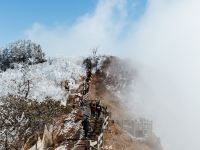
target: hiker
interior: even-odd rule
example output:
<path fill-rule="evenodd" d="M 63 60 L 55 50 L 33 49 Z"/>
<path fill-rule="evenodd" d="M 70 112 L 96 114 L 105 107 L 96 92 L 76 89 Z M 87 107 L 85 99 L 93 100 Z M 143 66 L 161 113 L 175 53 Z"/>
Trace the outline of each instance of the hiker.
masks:
<path fill-rule="evenodd" d="M 91 110 L 91 114 L 94 118 L 95 117 L 96 111 L 96 104 L 92 102 L 91 102 L 90 106 Z"/>
<path fill-rule="evenodd" d="M 84 120 L 83 119 L 82 124 L 84 132 L 85 138 L 89 137 L 88 136 L 89 124 L 88 117 L 86 116 Z"/>
<path fill-rule="evenodd" d="M 94 102 L 92 106 L 94 117 L 96 113 L 96 104 Z"/>
<path fill-rule="evenodd" d="M 100 104 L 100 101 L 96 103 L 96 113 L 97 111 L 96 116 L 97 114 L 97 118 L 98 120 L 101 114 L 102 108 Z"/>
<path fill-rule="evenodd" d="M 83 112 L 84 116 L 88 117 L 92 116 L 91 115 L 89 107 L 85 106 L 83 108 Z"/>

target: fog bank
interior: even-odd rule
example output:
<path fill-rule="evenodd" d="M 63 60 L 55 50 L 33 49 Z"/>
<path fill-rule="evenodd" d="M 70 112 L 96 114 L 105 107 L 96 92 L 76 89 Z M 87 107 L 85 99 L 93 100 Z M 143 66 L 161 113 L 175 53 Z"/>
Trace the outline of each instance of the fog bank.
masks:
<path fill-rule="evenodd" d="M 151 1 L 148 9 L 136 28 L 134 37 L 128 39 L 133 43 L 133 48 L 127 47 L 132 55 L 132 59 L 137 67 L 138 74 L 135 81 L 129 102 L 142 114 L 151 118 L 154 120 L 155 129 L 157 133 L 161 138 L 164 150 L 198 150 L 200 146 L 199 140 L 200 130 L 199 128 L 200 124 L 200 91 L 200 41 L 200 20 L 197 14 L 200 14 L 200 1 L 191 0 L 175 1 L 164 1 L 160 2 L 156 1 Z"/>

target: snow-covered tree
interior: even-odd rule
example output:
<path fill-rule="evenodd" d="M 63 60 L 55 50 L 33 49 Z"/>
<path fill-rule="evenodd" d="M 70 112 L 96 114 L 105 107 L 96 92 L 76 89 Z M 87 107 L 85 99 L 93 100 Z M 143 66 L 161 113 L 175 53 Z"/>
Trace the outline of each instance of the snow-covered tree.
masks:
<path fill-rule="evenodd" d="M 12 64 L 17 63 L 22 63 L 33 64 L 42 63 L 47 60 L 45 60 L 45 54 L 44 54 L 40 45 L 32 42 L 29 40 L 21 40 L 17 41 L 8 45 L 7 47 L 2 49 L 0 53 L 0 69 L 5 71 L 8 68 L 12 68 L 15 66 Z"/>

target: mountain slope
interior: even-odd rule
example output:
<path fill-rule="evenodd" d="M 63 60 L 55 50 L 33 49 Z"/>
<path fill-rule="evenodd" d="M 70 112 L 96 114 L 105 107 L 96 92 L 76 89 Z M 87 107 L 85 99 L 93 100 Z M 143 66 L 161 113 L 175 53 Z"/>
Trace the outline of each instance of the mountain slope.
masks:
<path fill-rule="evenodd" d="M 108 149 L 131 150 L 135 149 L 136 150 L 161 150 L 162 148 L 160 144 L 160 139 L 154 135 L 154 134 L 143 142 L 139 141 L 132 135 L 121 125 L 116 123 L 116 121 L 123 120 L 130 120 L 134 119 L 134 116 L 130 115 L 126 108 L 123 104 L 123 91 L 128 90 L 129 86 L 134 80 L 135 71 L 131 66 L 124 61 L 116 57 L 107 57 L 102 64 L 100 70 L 97 71 L 93 78 L 91 88 L 91 98 L 97 97 L 101 97 L 103 104 L 108 107 L 111 112 L 111 120 L 109 124 L 109 129 L 105 131 L 104 144 L 104 149 Z"/>
<path fill-rule="evenodd" d="M 19 144 L 17 148 L 21 146 L 24 150 L 49 149 L 55 150 L 78 149 L 73 146 L 80 144 L 80 139 L 83 139 L 83 132 L 81 122 L 84 117 L 84 113 L 88 113 L 88 105 L 91 100 L 101 99 L 102 105 L 105 109 L 106 106 L 111 115 L 107 129 L 103 130 L 103 145 L 102 149 L 124 149 L 131 150 L 135 149 L 140 150 L 161 150 L 159 139 L 154 135 L 144 141 L 141 141 L 134 137 L 122 126 L 116 122 L 116 119 L 132 119 L 130 115 L 123 105 L 123 91 L 128 89 L 131 82 L 134 82 L 134 69 L 125 62 L 116 57 L 106 56 L 93 56 L 88 58 L 91 59 L 92 69 L 88 69 L 87 61 L 84 63 L 86 59 L 64 59 L 66 58 L 49 59 L 44 63 L 32 65 L 28 65 L 16 64 L 14 69 L 8 69 L 4 72 L 0 72 L 0 82 L 5 84 L 0 86 L 1 107 L 0 112 L 1 117 L 0 126 L 1 124 L 0 134 L 2 141 L 0 139 L 0 146 L 2 149 L 6 147 L 13 149 L 9 144 L 13 146 L 16 142 Z M 88 71 L 92 73 L 92 78 L 88 81 L 89 85 L 89 97 L 87 98 L 84 106 L 82 106 L 83 95 L 86 82 L 88 75 Z M 87 140 L 81 144 L 88 146 L 88 140 Z M 90 121 L 94 120 L 91 116 Z M 4 122 L 8 122 L 7 126 Z M 95 131 L 94 127 L 92 130 Z M 25 134 L 20 134 L 24 132 Z"/>

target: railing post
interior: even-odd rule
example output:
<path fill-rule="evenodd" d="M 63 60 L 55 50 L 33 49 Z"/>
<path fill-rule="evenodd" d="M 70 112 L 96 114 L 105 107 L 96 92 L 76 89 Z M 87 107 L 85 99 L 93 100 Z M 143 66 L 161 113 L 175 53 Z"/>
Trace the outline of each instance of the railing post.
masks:
<path fill-rule="evenodd" d="M 91 145 L 91 140 L 89 140 L 89 150 L 92 150 Z"/>

